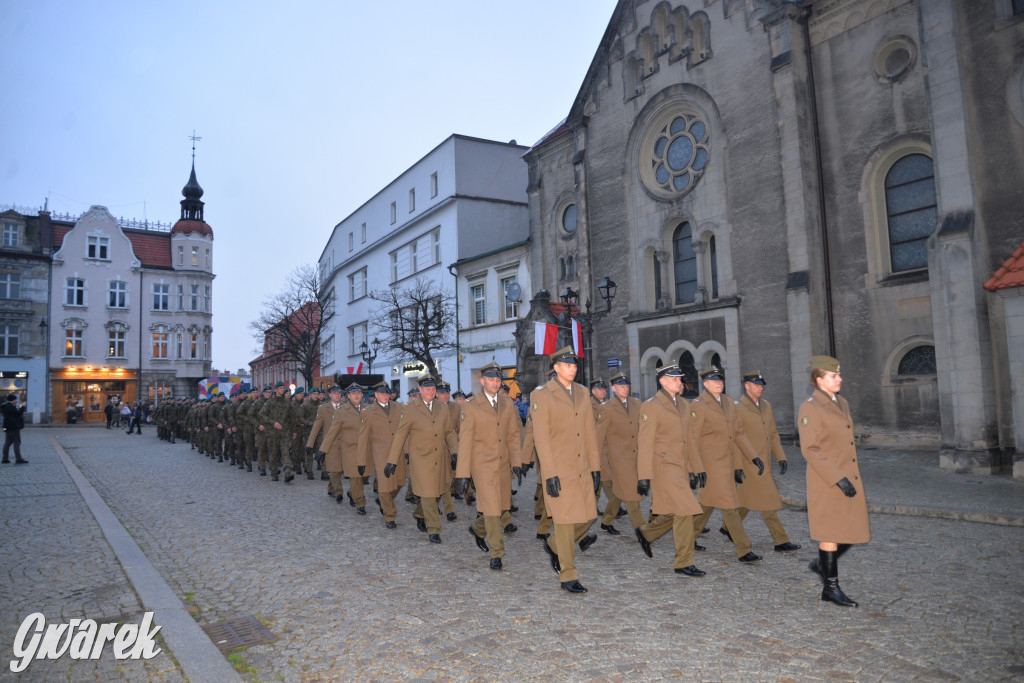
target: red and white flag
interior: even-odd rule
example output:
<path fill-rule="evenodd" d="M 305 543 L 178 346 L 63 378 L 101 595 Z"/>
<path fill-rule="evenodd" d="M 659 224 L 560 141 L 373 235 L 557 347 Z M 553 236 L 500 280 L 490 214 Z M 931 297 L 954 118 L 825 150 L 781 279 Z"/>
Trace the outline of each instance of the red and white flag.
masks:
<path fill-rule="evenodd" d="M 535 354 L 540 355 L 548 355 L 557 351 L 557 335 L 558 329 L 556 325 L 547 324 L 542 322 L 535 322 Z"/>
<path fill-rule="evenodd" d="M 577 356 L 581 358 L 584 356 L 584 348 L 581 328 L 577 320 L 573 319 L 572 318 L 571 325 L 573 349 Z"/>

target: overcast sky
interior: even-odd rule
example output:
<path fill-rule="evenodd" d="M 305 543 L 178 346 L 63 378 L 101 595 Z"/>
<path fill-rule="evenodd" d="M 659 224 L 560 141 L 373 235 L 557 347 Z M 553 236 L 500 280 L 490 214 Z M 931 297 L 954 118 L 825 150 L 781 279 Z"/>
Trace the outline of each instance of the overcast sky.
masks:
<path fill-rule="evenodd" d="M 204 190 L 205 218 L 214 230 L 214 369 L 235 371 L 259 353 L 247 323 L 257 317 L 263 298 L 283 288 L 285 276 L 297 265 L 316 262 L 334 225 L 452 133 L 531 145 L 567 115 L 615 5 L 614 0 L 337 0 L 329 2 L 40 0 L 0 0 L 0 80 L 5 94 L 0 113 L 0 203 L 38 209 L 48 197 L 50 211 L 78 215 L 97 203 L 118 217 L 176 222 L 191 163 L 191 131 L 202 138 L 196 150 L 196 175 Z"/>

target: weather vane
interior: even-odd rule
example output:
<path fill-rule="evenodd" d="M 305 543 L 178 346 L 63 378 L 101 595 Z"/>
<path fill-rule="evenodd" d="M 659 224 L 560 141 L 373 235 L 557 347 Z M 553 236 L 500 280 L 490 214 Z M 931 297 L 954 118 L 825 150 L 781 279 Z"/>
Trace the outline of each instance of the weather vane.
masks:
<path fill-rule="evenodd" d="M 192 160 L 194 165 L 195 153 L 195 143 L 203 138 L 195 135 L 195 129 L 192 134 L 189 138 L 192 142 Z"/>

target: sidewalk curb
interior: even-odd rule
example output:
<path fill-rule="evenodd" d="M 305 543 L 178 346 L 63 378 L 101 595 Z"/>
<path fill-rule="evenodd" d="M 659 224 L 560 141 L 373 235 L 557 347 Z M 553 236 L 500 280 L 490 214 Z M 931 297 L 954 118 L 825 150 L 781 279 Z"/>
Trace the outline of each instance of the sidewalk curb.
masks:
<path fill-rule="evenodd" d="M 189 681 L 242 681 L 233 667 L 186 610 L 185 606 L 148 559 L 135 540 L 127 531 L 88 480 L 74 464 L 56 437 L 50 436 L 57 453 L 136 591 L 145 610 L 154 612 L 154 622 L 161 627 L 160 634 Z"/>
<path fill-rule="evenodd" d="M 875 504 L 867 504 L 869 513 L 924 517 L 976 523 L 983 523 L 1003 526 L 1024 527 L 1024 518 L 1015 516 L 920 507 L 914 506 Z M 786 508 L 798 510 L 806 510 L 806 500 L 781 496 L 782 502 Z"/>

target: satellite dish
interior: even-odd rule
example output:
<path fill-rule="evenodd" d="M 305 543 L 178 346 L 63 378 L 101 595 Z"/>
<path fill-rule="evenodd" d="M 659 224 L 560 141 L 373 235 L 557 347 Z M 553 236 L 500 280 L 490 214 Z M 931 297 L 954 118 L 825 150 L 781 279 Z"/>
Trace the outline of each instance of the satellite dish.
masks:
<path fill-rule="evenodd" d="M 506 298 L 511 302 L 515 303 L 520 301 L 521 293 L 521 286 L 517 283 L 514 282 L 509 285 L 506 290 Z"/>

